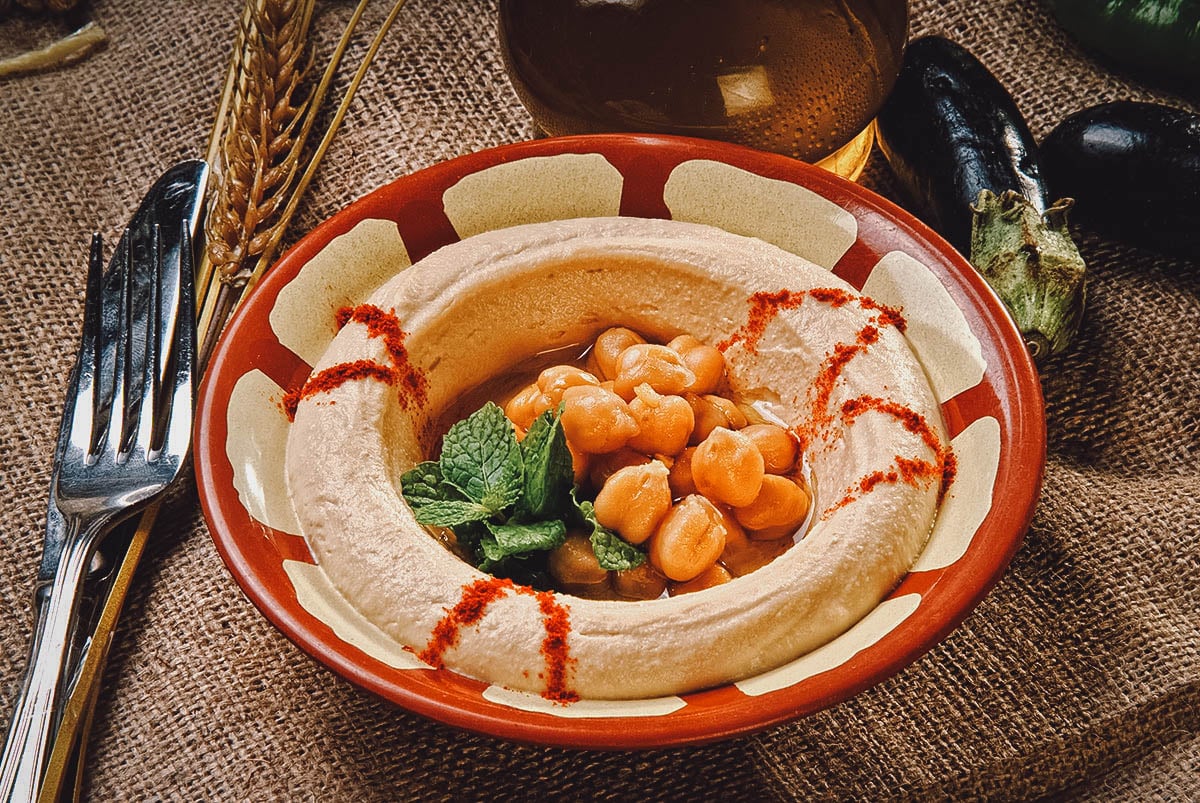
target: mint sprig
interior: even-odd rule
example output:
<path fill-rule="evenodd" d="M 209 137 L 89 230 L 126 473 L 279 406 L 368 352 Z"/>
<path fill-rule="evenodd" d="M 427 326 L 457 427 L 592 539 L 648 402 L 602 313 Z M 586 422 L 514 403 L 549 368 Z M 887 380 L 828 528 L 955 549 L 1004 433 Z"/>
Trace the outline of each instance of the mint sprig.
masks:
<path fill-rule="evenodd" d="M 560 419 L 561 410 L 546 411 L 534 421 L 524 439 L 518 443 L 513 425 L 498 406 L 490 402 L 476 412 L 451 427 L 444 439 L 439 460 L 422 462 L 401 477 L 401 489 L 419 524 L 452 528 L 462 549 L 481 570 L 520 578 L 543 577 L 541 557 L 564 542 L 568 523 L 591 531 L 591 542 L 601 566 L 607 569 L 633 568 L 645 560 L 643 553 L 597 522 L 590 501 L 577 502 L 572 459 Z"/>
<path fill-rule="evenodd" d="M 520 501 L 521 512 L 532 518 L 547 518 L 564 513 L 564 502 L 570 495 L 574 482 L 573 461 L 559 417 L 560 412 L 546 411 L 533 422 L 521 444 L 524 473 L 523 493 Z"/>
<path fill-rule="evenodd" d="M 488 402 L 484 407 L 467 418 L 453 425 L 444 437 L 442 454 L 439 462 L 443 480 L 461 491 L 470 499 L 497 513 L 514 504 L 521 495 L 524 474 L 522 454 L 511 423 L 496 404 Z"/>

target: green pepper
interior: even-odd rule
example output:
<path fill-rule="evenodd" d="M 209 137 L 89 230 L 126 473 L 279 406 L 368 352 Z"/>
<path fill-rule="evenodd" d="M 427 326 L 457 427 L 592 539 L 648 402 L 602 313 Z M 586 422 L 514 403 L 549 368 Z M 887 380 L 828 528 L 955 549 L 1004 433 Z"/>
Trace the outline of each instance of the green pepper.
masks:
<path fill-rule="evenodd" d="M 1147 76 L 1191 85 L 1200 78 L 1200 0 L 1048 0 L 1061 25 L 1085 47 Z"/>

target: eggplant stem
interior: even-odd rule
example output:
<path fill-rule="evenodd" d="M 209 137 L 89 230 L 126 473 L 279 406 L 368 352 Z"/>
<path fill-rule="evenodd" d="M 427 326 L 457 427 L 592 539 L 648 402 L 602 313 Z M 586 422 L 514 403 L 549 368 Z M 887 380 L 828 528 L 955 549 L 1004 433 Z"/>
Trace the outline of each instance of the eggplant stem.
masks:
<path fill-rule="evenodd" d="M 1032 356 L 1039 361 L 1064 350 L 1078 330 L 1086 298 L 1085 264 L 1067 230 L 1067 213 L 1073 202 L 1067 198 L 1054 203 L 1043 213 L 1015 191 L 1007 191 L 999 195 L 984 189 L 972 206 L 974 213 L 970 259 L 1008 308 Z"/>

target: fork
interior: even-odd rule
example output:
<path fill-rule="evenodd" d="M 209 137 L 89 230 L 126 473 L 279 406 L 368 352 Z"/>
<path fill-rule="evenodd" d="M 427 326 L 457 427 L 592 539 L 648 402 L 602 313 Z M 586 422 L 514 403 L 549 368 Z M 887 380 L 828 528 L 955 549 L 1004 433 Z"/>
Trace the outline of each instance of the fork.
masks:
<path fill-rule="evenodd" d="M 147 241 L 125 230 L 109 271 L 105 274 L 99 235 L 94 238 L 89 261 L 83 330 L 79 353 L 72 372 L 56 451 L 47 528 L 62 527 L 62 552 L 45 560 L 53 563 L 53 581 L 40 584 L 35 595 L 39 612 L 30 648 L 30 661 L 9 728 L 0 765 L 0 800 L 33 800 L 38 794 L 59 708 L 71 682 L 67 668 L 74 638 L 74 616 L 84 597 L 84 579 L 101 540 L 115 524 L 162 494 L 181 472 L 190 444 L 196 340 L 190 232 L 184 225 L 178 267 L 164 273 L 160 230 L 155 224 Z"/>

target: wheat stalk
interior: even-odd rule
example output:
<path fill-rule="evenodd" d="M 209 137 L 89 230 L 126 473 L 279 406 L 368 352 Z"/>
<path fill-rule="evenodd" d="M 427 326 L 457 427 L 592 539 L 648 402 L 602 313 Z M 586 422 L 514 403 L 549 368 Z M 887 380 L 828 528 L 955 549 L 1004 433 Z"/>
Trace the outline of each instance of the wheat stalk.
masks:
<path fill-rule="evenodd" d="M 209 244 L 199 270 L 199 331 L 203 333 L 199 364 L 204 365 L 224 325 L 248 285 L 253 285 L 271 263 L 302 197 L 341 122 L 364 75 L 405 0 L 396 0 L 365 54 L 320 141 L 309 156 L 303 174 L 298 169 L 307 140 L 369 0 L 359 1 L 318 83 L 304 102 L 284 103 L 278 115 L 262 113 L 294 95 L 276 91 L 276 105 L 258 100 L 263 77 L 255 66 L 271 62 L 255 52 L 270 43 L 263 35 L 259 12 L 273 0 L 249 0 L 212 136 L 232 145 L 222 150 L 224 168 L 217 195 L 209 211 Z M 260 133 L 273 123 L 279 126 L 281 137 L 274 161 L 269 160 L 271 140 Z M 258 108 L 257 118 L 245 111 Z M 283 63 L 281 50 L 274 63 Z M 228 194 L 230 201 L 226 206 L 221 197 Z"/>
<path fill-rule="evenodd" d="M 246 44 L 241 66 L 245 81 L 234 101 L 231 121 L 225 133 L 216 196 L 211 204 L 206 225 L 207 253 L 222 282 L 243 287 L 258 256 L 262 254 L 271 229 L 287 199 L 296 174 L 303 143 L 297 135 L 309 98 L 301 89 L 311 59 L 306 57 L 306 42 L 313 0 L 266 0 L 253 9 L 240 37 Z"/>

